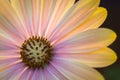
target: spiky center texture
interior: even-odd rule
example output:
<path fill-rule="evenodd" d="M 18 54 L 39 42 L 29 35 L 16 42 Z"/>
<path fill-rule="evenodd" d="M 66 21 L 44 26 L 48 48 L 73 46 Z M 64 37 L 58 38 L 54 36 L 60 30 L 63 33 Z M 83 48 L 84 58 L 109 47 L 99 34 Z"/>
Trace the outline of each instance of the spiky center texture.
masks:
<path fill-rule="evenodd" d="M 36 69 L 41 68 L 45 68 L 47 65 L 48 67 L 48 65 L 52 59 L 53 55 L 52 50 L 53 52 L 53 49 L 51 45 L 48 41 L 48 40 L 42 37 L 34 36 L 31 37 L 27 40 L 25 40 L 21 47 L 21 51 L 20 52 L 23 63 L 26 63 L 24 64 L 30 68 Z"/>

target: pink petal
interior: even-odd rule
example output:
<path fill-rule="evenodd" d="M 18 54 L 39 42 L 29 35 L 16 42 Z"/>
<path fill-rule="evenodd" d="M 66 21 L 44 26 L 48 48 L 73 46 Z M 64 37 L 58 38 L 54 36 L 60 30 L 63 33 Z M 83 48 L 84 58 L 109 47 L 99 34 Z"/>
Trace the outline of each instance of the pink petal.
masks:
<path fill-rule="evenodd" d="M 11 0 L 11 4 L 14 10 L 17 14 L 21 24 L 22 24 L 22 28 L 25 30 L 23 30 L 26 37 L 27 38 L 33 35 L 34 35 L 34 30 L 32 22 L 32 1 L 30 0 Z"/>
<path fill-rule="evenodd" d="M 18 16 L 12 7 L 10 2 L 7 0 L 0 0 L 1 5 L 0 6 L 0 28 L 5 31 L 11 36 L 15 39 L 16 38 L 20 40 L 21 39 L 25 39 L 25 33 L 21 23 L 18 17 Z"/>
<path fill-rule="evenodd" d="M 15 64 L 7 68 L 7 69 L 0 71 L 0 79 L 3 79 L 3 80 L 9 80 L 10 79 L 10 80 L 14 80 L 9 78 L 12 78 L 12 77 L 18 77 L 19 74 L 20 74 L 20 71 L 24 69 L 23 64 L 22 63 L 17 63 L 17 64 Z M 19 73 L 18 73 L 19 72 Z"/>
<path fill-rule="evenodd" d="M 57 71 L 55 67 L 51 65 L 47 65 L 49 66 L 44 69 L 37 69 L 34 71 L 33 72 L 31 76 L 32 76 L 31 79 L 32 80 L 59 80 L 59 79 L 63 80 L 67 80 L 67 78 L 62 75 L 59 71 Z"/>
<path fill-rule="evenodd" d="M 78 34 L 69 38 L 66 40 L 61 41 L 56 43 L 57 44 L 54 44 L 55 49 L 56 47 L 55 53 L 81 53 L 93 51 L 99 49 L 110 45 L 116 38 L 116 33 L 113 31 L 109 29 L 103 28 L 98 28 L 100 29 L 96 29 L 85 31 L 81 33 L 81 32 Z"/>
<path fill-rule="evenodd" d="M 94 13 L 91 14 L 83 23 L 78 26 L 73 30 L 70 32 L 65 34 L 64 37 L 59 38 L 57 41 L 63 40 L 64 38 L 64 40 L 70 38 L 71 36 L 75 36 L 75 35 L 80 33 L 81 32 L 92 29 L 96 29 L 96 28 L 100 27 L 100 26 L 105 20 L 107 16 L 107 10 L 106 9 L 102 7 L 98 7 L 94 12 Z"/>
<path fill-rule="evenodd" d="M 41 69 L 35 69 L 32 74 L 31 77 L 32 75 L 31 80 L 46 80 L 46 78 L 47 74 L 44 74 L 44 70 L 46 71 L 46 69 L 43 70 Z"/>
<path fill-rule="evenodd" d="M 54 12 L 53 12 L 56 7 L 56 6 L 59 2 L 60 1 L 49 0 L 44 0 L 43 2 L 45 3 L 42 4 L 42 8 L 43 12 L 42 10 L 43 13 L 41 15 L 41 21 L 42 19 L 41 24 L 40 31 L 40 35 L 45 36 L 45 32 L 47 28 L 47 27 L 51 27 L 49 26 L 49 22 L 52 20 L 52 16 L 54 15 Z"/>
<path fill-rule="evenodd" d="M 15 40 L 9 36 L 0 34 L 0 50 L 14 50 L 18 49 L 18 48 L 21 44 L 21 42 L 20 42 L 16 40 Z"/>
<path fill-rule="evenodd" d="M 20 80 L 30 80 L 30 76 L 32 71 L 30 70 L 32 69 L 27 68 L 21 75 L 19 79 Z"/>
<path fill-rule="evenodd" d="M 89 52 L 83 53 L 84 54 L 78 53 L 77 53 L 63 54 L 65 53 L 61 54 L 63 53 L 59 54 L 58 54 L 54 57 L 61 60 L 69 61 L 67 60 L 72 61 L 76 63 L 82 63 L 87 65 L 91 67 L 104 67 L 110 65 L 116 61 L 117 57 L 114 51 L 109 48 L 103 48 L 101 49 Z"/>
<path fill-rule="evenodd" d="M 9 72 L 9 76 L 12 76 L 8 79 L 11 80 L 19 80 L 20 76 L 21 76 L 25 69 L 25 66 L 20 66 L 22 67 L 18 66 L 20 67 L 16 69 L 18 70 L 15 70 L 10 73 Z M 22 65 L 22 64 L 21 63 L 21 65 Z"/>
<path fill-rule="evenodd" d="M 69 79 L 67 80 L 104 80 L 103 76 L 98 72 L 95 70 L 91 68 L 86 65 L 79 63 L 80 64 L 67 60 L 61 60 L 55 59 L 53 63 L 52 61 L 52 65 L 63 75 L 67 78 Z"/>
<path fill-rule="evenodd" d="M 75 0 L 59 0 L 53 1 L 55 0 L 50 0 L 52 3 L 52 5 L 48 4 L 48 6 L 46 5 L 45 9 L 43 10 L 45 10 L 43 16 L 44 16 L 44 20 L 43 20 L 45 25 L 46 25 L 45 29 L 43 26 L 44 30 L 43 31 L 45 30 L 45 33 L 44 31 L 45 35 L 46 36 L 47 36 L 49 40 L 50 34 L 52 34 L 55 29 L 59 23 L 62 23 L 60 22 L 64 17 L 64 16 L 67 12 L 73 5 Z M 48 1 L 46 0 L 46 4 Z M 47 23 L 45 22 L 48 21 Z M 48 9 L 46 8 L 48 7 Z"/>
<path fill-rule="evenodd" d="M 40 80 L 38 77 L 39 72 L 38 74 L 39 69 L 38 71 L 37 69 L 33 71 L 32 75 L 31 80 Z"/>
<path fill-rule="evenodd" d="M 5 57 L 7 58 L 3 57 L 0 57 L 0 70 L 5 68 L 19 61 L 21 59 L 17 58 L 11 58 Z"/>
<path fill-rule="evenodd" d="M 50 35 L 50 33 L 47 35 L 50 37 L 51 41 L 56 41 L 54 40 L 58 39 L 62 37 L 67 33 L 72 31 L 73 30 L 82 23 L 95 11 L 98 6 L 100 0 L 93 0 L 95 1 L 91 0 L 89 0 L 83 1 L 85 0 L 81 0 L 79 1 L 69 9 L 65 15 L 59 23 L 60 24 L 57 24 L 55 28 Z"/>
<path fill-rule="evenodd" d="M 33 22 L 32 20 L 33 24 L 34 28 L 33 27 L 34 33 L 34 35 L 38 35 L 40 31 L 41 27 L 42 20 L 40 19 L 42 19 L 43 7 L 44 0 L 31 0 L 32 12 Z"/>
<path fill-rule="evenodd" d="M 20 56 L 20 52 L 16 50 L 0 50 L 0 57 L 8 58 L 12 58 L 16 57 L 19 58 Z"/>
<path fill-rule="evenodd" d="M 61 80 L 68 80 L 69 79 L 64 76 L 63 74 L 61 74 L 57 69 L 56 67 L 53 66 L 53 65 L 49 65 L 48 68 L 46 69 L 46 73 L 48 76 L 47 78 L 49 78 L 50 77 L 50 80 L 58 80 L 61 79 Z M 47 80 L 48 80 L 48 79 Z"/>

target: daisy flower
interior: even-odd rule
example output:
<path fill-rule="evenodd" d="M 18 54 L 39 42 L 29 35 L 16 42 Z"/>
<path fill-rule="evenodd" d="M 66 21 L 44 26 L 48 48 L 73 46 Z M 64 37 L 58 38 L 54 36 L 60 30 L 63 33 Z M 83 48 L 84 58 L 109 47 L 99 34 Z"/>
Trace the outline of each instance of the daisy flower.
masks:
<path fill-rule="evenodd" d="M 115 52 L 107 47 L 115 40 L 116 36 L 115 32 L 109 29 L 103 28 L 98 28 L 104 21 L 107 15 L 107 11 L 104 7 L 99 7 L 100 0 L 79 0 L 76 4 L 74 0 L 11 0 L 9 3 L 9 0 L 0 0 L 0 80 L 104 80 L 103 76 L 93 68 L 98 68 L 107 66 L 115 62 L 117 58 Z"/>

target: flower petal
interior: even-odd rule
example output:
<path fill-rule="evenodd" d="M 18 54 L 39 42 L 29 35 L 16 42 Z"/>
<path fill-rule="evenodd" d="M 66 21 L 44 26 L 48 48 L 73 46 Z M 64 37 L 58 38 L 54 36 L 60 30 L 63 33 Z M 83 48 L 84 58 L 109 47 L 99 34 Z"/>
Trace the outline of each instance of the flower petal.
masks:
<path fill-rule="evenodd" d="M 12 35 L 13 38 L 18 37 L 16 38 L 24 39 L 25 36 L 23 36 L 25 33 L 23 27 L 22 29 L 22 25 L 19 20 L 18 16 L 12 7 L 9 1 L 7 0 L 0 0 L 1 5 L 0 6 L 0 26 L 1 24 L 0 28 L 5 31 L 6 31 L 11 35 Z M 16 35 L 15 37 L 13 36 Z"/>
<path fill-rule="evenodd" d="M 36 69 L 33 73 L 31 79 L 32 80 L 40 80 L 38 77 L 38 73 L 39 75 L 38 71 L 40 71 Z"/>
<path fill-rule="evenodd" d="M 23 64 L 22 63 L 18 63 L 11 66 L 8 68 L 4 70 L 2 70 L 2 71 L 0 70 L 0 80 L 9 80 L 10 79 L 10 80 L 14 80 L 9 78 L 11 78 L 17 75 L 18 76 L 20 74 L 20 72 L 19 73 L 17 73 L 18 71 L 21 71 L 22 69 L 24 69 Z M 16 75 L 15 75 L 16 72 Z M 14 75 L 13 74 L 14 74 Z M 18 74 L 18 75 L 17 75 Z"/>
<path fill-rule="evenodd" d="M 31 79 L 32 80 L 61 80 L 59 79 L 64 80 L 69 80 L 64 76 L 60 73 L 60 72 L 56 70 L 56 68 L 51 65 L 49 65 L 49 66 L 44 69 L 45 70 L 39 69 L 41 70 L 36 69 L 33 73 Z"/>
<path fill-rule="evenodd" d="M 78 63 L 73 62 L 68 60 L 63 60 L 55 59 L 54 63 L 53 61 L 52 64 L 55 68 L 56 67 L 57 70 L 66 77 L 69 79 L 67 80 L 104 80 L 103 76 L 98 72 L 95 70 L 85 65 Z"/>
<path fill-rule="evenodd" d="M 85 64 L 92 67 L 104 67 L 112 64 L 116 61 L 117 57 L 114 51 L 109 48 L 103 48 L 95 51 L 89 52 L 83 54 L 77 53 L 65 54 L 61 54 L 63 53 L 59 54 L 60 55 L 56 58 L 67 60 L 72 61 L 74 62 L 74 60 L 76 64 L 76 62 Z"/>
<path fill-rule="evenodd" d="M 81 32 L 78 34 L 69 38 L 69 39 L 59 42 L 54 45 L 55 49 L 56 48 L 55 52 L 58 53 L 78 53 L 87 52 L 97 49 L 102 48 L 108 46 L 116 39 L 116 35 L 115 32 L 112 31 L 112 30 L 104 28 L 98 28 L 100 29 L 95 29 L 86 31 L 81 33 Z"/>
<path fill-rule="evenodd" d="M 49 80 L 45 78 L 48 78 L 46 76 L 50 73 L 47 74 L 43 73 L 47 70 L 46 69 L 42 70 L 44 69 L 38 69 L 34 70 L 32 75 L 31 80 Z M 50 80 L 50 78 L 48 79 Z"/>
<path fill-rule="evenodd" d="M 48 78 L 49 78 L 50 75 L 52 77 L 51 80 L 61 80 L 59 79 L 64 80 L 68 80 L 68 78 L 67 78 L 56 69 L 57 68 L 52 65 L 49 65 L 48 69 L 47 67 L 48 74 L 49 72 Z M 46 74 L 47 74 L 47 73 L 46 72 Z M 48 79 L 47 79 L 47 80 L 48 80 Z"/>
<path fill-rule="evenodd" d="M 46 20 L 44 18 L 44 24 L 45 22 L 45 21 L 49 21 L 45 24 L 47 24 L 47 26 L 48 27 L 44 28 L 43 33 L 44 31 L 46 36 L 47 36 L 53 32 L 57 25 L 58 23 L 59 25 L 59 23 L 62 19 L 66 13 L 73 5 L 75 1 L 76 0 L 55 0 L 57 1 L 53 0 L 52 1 L 54 2 L 52 6 L 50 12 L 51 10 L 50 14 L 51 13 L 48 20 Z M 47 14 L 48 14 L 48 11 L 46 8 L 45 12 L 46 10 L 47 12 L 44 13 Z M 45 16 L 44 14 L 45 18 L 47 18 L 46 15 Z M 48 2 L 47 0 L 46 2 Z"/>
<path fill-rule="evenodd" d="M 12 38 L 6 35 L 7 36 L 0 34 L 0 50 L 14 50 L 19 49 L 17 48 L 21 45 L 21 41 L 17 42 L 19 41 L 15 40 Z"/>
<path fill-rule="evenodd" d="M 23 27 L 24 31 L 25 33 L 26 31 L 26 33 L 27 37 L 26 35 L 27 38 L 33 35 L 34 35 L 34 29 L 32 19 L 32 1 L 30 0 L 11 0 L 11 4 L 13 8 L 17 14 L 20 21 Z"/>
<path fill-rule="evenodd" d="M 41 37 L 41 33 L 40 35 L 41 32 L 38 32 L 42 30 L 40 30 L 41 28 L 42 21 L 43 7 L 45 3 L 45 0 L 31 0 L 32 4 L 32 14 L 33 20 L 32 20 L 34 28 L 33 27 L 34 32 L 34 36 L 35 35 L 39 34 Z M 50 0 L 47 2 L 52 1 Z"/>
<path fill-rule="evenodd" d="M 18 69 L 13 71 L 7 75 L 6 76 L 10 75 L 8 76 L 10 76 L 9 80 L 19 80 L 20 76 L 21 76 L 25 69 L 25 66 L 21 66 L 20 68 L 20 65 Z M 22 64 L 21 63 L 21 65 L 22 65 Z M 8 80 L 8 79 L 7 78 L 7 80 Z"/>
<path fill-rule="evenodd" d="M 0 59 L 1 57 L 8 58 L 20 58 L 20 54 L 19 51 L 15 50 L 0 50 Z"/>
<path fill-rule="evenodd" d="M 21 42 L 22 40 L 22 39 L 19 35 L 19 33 L 15 30 L 16 29 L 12 27 L 14 26 L 10 25 L 11 24 L 5 21 L 4 23 L 4 20 L 0 18 L 1 22 L 0 20 L 0 35 L 1 37 L 5 37 L 5 38 L 9 39 L 15 43 L 17 42 Z"/>
<path fill-rule="evenodd" d="M 8 67 L 9 66 L 19 62 L 19 58 L 8 58 L 0 57 L 0 71 L 3 70 L 3 69 Z"/>
<path fill-rule="evenodd" d="M 83 23 L 81 27 L 84 26 L 88 28 L 86 30 L 92 29 L 96 29 L 96 28 L 100 27 L 100 26 L 105 20 L 107 16 L 107 10 L 106 9 L 102 7 L 98 7 L 96 11 Z M 90 27 L 87 27 L 88 26 Z"/>
<path fill-rule="evenodd" d="M 106 9 L 102 7 L 98 7 L 95 12 L 91 15 L 90 14 L 89 18 L 86 19 L 88 20 L 86 20 L 81 24 L 73 30 L 70 32 L 64 35 L 65 36 L 60 38 L 56 41 L 62 40 L 60 39 L 65 39 L 75 35 L 81 32 L 91 29 L 95 29 L 99 27 L 100 27 L 100 26 L 105 20 L 107 16 L 107 10 Z"/>
<path fill-rule="evenodd" d="M 48 33 L 49 38 L 50 36 L 51 41 L 53 41 L 59 38 L 60 37 L 62 37 L 67 33 L 74 29 L 87 19 L 96 9 L 98 7 L 100 0 L 93 0 L 95 1 L 91 0 L 85 0 L 87 1 L 83 0 L 79 0 L 76 4 L 72 6 L 73 7 L 69 9 L 69 10 L 62 19 L 59 23 L 59 25 L 58 23 L 53 31 L 50 31 L 53 33 L 51 34 Z"/>
<path fill-rule="evenodd" d="M 55 0 L 48 0 L 50 1 L 42 0 L 32 0 L 32 4 L 33 14 L 33 18 L 34 28 L 34 32 L 37 32 L 34 34 L 40 34 L 38 35 L 43 36 L 43 31 L 47 24 L 48 19 L 50 15 L 51 8 L 54 1 Z"/>
<path fill-rule="evenodd" d="M 28 68 L 27 68 L 20 77 L 19 80 L 30 80 L 30 78 L 31 70 Z"/>
<path fill-rule="evenodd" d="M 48 69 L 44 71 L 44 76 L 45 80 L 59 80 L 59 78 L 58 78 L 54 75 L 51 73 L 50 72 Z M 60 79 L 61 79 L 61 78 L 60 77 Z"/>

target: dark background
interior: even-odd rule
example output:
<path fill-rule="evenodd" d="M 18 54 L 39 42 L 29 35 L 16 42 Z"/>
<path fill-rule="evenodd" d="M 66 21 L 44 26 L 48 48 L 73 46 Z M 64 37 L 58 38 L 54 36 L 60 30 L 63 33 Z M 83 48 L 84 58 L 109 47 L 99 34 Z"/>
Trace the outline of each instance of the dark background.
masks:
<path fill-rule="evenodd" d="M 112 65 L 105 68 L 101 69 L 100 70 L 104 76 L 105 76 L 106 80 L 120 80 L 120 58 L 119 60 L 120 54 L 120 0 L 101 0 L 101 5 L 99 5 L 105 7 L 108 11 L 108 16 L 106 20 L 102 26 L 102 27 L 106 27 L 111 29 L 115 31 L 116 32 L 118 37 L 117 38 L 117 39 L 110 47 L 117 53 L 118 57 L 118 58 L 117 62 Z"/>
<path fill-rule="evenodd" d="M 109 28 L 113 30 L 117 33 L 117 37 L 118 36 L 116 41 L 111 45 L 109 46 L 117 53 L 118 57 L 118 60 L 113 65 L 103 68 L 98 69 L 103 75 L 104 76 L 106 80 L 120 80 L 120 58 L 119 60 L 120 54 L 120 42 L 119 44 L 120 40 L 120 0 L 101 0 L 100 6 L 105 7 L 108 11 L 108 16 L 106 20 L 101 27 Z M 79 0 L 75 0 L 77 1 Z"/>

